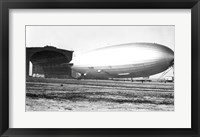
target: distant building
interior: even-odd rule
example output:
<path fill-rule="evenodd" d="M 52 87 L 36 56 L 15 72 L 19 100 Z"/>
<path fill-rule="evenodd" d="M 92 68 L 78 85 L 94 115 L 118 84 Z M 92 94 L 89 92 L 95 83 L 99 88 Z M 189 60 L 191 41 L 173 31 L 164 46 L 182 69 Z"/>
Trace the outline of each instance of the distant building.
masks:
<path fill-rule="evenodd" d="M 172 76 L 167 76 L 163 79 L 167 82 L 174 82 L 174 77 Z"/>
<path fill-rule="evenodd" d="M 55 47 L 46 45 L 48 46 L 42 47 L 27 47 L 26 50 L 26 76 L 38 77 L 53 78 L 70 78 L 71 76 L 71 69 L 69 65 L 67 65 L 72 59 L 72 57 L 73 51 L 63 50 L 65 49 L 59 49 Z M 31 69 L 31 73 L 30 71 Z"/>

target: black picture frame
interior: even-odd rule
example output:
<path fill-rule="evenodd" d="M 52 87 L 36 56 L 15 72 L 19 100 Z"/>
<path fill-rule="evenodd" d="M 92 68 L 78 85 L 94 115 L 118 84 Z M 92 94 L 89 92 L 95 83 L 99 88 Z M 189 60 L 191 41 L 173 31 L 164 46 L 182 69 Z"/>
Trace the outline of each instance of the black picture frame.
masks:
<path fill-rule="evenodd" d="M 29 137 L 38 136 L 36 137 L 45 136 L 53 136 L 57 137 L 66 136 L 74 137 L 79 136 L 79 137 L 92 136 L 90 137 L 110 136 L 123 137 L 121 136 L 142 137 L 156 136 L 163 137 L 200 137 L 200 95 L 199 91 L 200 65 L 199 60 L 200 62 L 200 43 L 200 4 L 199 0 L 94 0 L 96 1 L 88 0 L 0 0 L 0 66 L 0 135 L 3 137 L 18 137 L 25 136 Z M 38 128 L 30 129 L 24 129 L 16 128 L 18 129 L 9 128 L 9 9 L 42 9 L 40 8 L 49 9 L 71 8 L 82 9 L 147 9 L 191 9 L 192 35 L 192 39 L 191 43 L 192 47 L 192 82 L 191 80 L 192 88 L 192 103 L 191 122 L 192 128 L 169 128 L 165 129 L 161 128 L 148 128 L 138 129 L 140 128 L 132 129 L 119 129 L 114 128 L 108 129 L 104 128 L 98 129 L 94 128 L 94 129 L 83 128 L 79 129 L 36 129 Z"/>

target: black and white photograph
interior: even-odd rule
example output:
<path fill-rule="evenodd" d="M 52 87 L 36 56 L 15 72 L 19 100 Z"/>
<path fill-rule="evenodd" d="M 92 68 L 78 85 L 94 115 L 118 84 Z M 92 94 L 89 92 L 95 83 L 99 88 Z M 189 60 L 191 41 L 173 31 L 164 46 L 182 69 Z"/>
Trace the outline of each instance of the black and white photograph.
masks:
<path fill-rule="evenodd" d="M 45 111 L 50 112 L 140 112 L 158 112 L 175 111 L 174 100 L 174 89 L 175 75 L 174 71 L 175 67 L 174 61 L 175 47 L 175 26 L 173 25 L 94 25 L 27 25 L 25 31 L 26 65 L 26 90 L 25 111 L 28 112 L 36 111 L 41 112 Z"/>

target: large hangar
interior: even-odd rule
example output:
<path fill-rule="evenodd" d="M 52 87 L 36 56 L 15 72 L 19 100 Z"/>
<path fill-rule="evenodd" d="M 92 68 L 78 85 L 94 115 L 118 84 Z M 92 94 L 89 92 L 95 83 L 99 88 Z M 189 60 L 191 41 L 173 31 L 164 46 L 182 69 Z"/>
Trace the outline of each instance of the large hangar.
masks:
<path fill-rule="evenodd" d="M 49 46 L 48 45 L 44 47 L 27 47 L 26 50 L 26 76 L 40 77 L 51 78 L 70 78 L 71 76 L 71 68 L 67 65 L 62 65 L 65 63 L 69 63 L 72 59 L 73 51 L 72 51 L 61 49 L 55 48 L 57 47 Z"/>

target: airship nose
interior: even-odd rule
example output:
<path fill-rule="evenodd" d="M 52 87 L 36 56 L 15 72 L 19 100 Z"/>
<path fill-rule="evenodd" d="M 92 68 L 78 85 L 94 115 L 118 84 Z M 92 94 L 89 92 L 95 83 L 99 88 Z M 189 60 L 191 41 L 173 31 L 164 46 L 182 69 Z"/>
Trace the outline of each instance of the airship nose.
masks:
<path fill-rule="evenodd" d="M 166 62 L 168 62 L 170 66 L 172 66 L 174 62 L 174 52 L 170 49 L 166 47 L 165 52 L 164 50 L 165 56 L 166 57 L 164 57 Z"/>
<path fill-rule="evenodd" d="M 167 52 L 166 59 L 170 61 L 173 60 L 174 60 L 174 53 L 175 52 L 171 51 L 168 53 Z"/>

